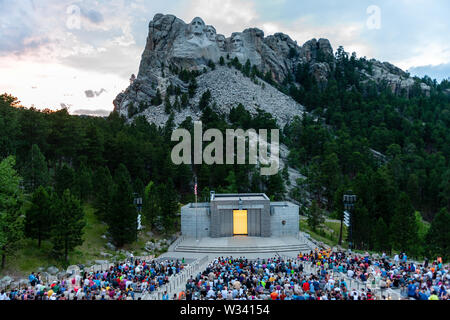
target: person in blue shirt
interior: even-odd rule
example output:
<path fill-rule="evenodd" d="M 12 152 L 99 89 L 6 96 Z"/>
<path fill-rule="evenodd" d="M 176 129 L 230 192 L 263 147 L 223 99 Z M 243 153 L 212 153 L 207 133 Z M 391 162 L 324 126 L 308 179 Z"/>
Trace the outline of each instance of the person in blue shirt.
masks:
<path fill-rule="evenodd" d="M 407 289 L 408 295 L 408 297 L 412 298 L 416 298 L 416 290 L 417 288 L 415 284 L 411 281 L 410 282 Z"/>
<path fill-rule="evenodd" d="M 36 278 L 34 274 L 34 272 L 32 272 L 29 276 L 29 281 L 31 285 L 32 286 L 34 287 L 36 283 Z"/>
<path fill-rule="evenodd" d="M 429 297 L 427 296 L 423 290 L 419 292 L 419 300 L 428 300 Z"/>
<path fill-rule="evenodd" d="M 310 290 L 311 294 L 314 294 L 316 290 L 315 291 L 314 283 L 313 285 L 312 281 L 309 281 L 310 286 Z"/>

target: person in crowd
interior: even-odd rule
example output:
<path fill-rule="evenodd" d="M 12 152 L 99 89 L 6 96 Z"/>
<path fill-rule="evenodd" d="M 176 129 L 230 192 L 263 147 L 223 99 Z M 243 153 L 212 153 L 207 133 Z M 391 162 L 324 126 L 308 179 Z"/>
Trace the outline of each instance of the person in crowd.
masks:
<path fill-rule="evenodd" d="M 128 262 L 113 265 L 107 270 L 92 272 L 84 272 L 80 275 L 75 275 L 68 279 L 63 278 L 59 281 L 54 281 L 46 284 L 41 281 L 39 276 L 33 272 L 29 275 L 27 288 L 14 288 L 8 292 L 3 290 L 0 296 L 0 300 L 48 300 L 52 301 L 57 300 L 137 300 L 147 293 L 149 293 L 168 283 L 170 276 L 182 272 L 186 265 L 178 260 L 156 260 L 146 261 L 132 257 Z"/>

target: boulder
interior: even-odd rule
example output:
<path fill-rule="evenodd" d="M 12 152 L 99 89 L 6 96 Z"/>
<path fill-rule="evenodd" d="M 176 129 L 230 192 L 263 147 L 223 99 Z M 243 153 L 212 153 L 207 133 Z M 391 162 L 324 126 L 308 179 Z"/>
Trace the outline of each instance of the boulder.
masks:
<path fill-rule="evenodd" d="M 112 251 L 116 251 L 117 250 L 116 246 L 109 242 L 109 243 L 106 244 L 105 247 L 110 250 Z"/>
<path fill-rule="evenodd" d="M 47 268 L 47 272 L 51 275 L 56 275 L 59 271 L 59 269 L 54 266 L 50 266 L 52 267 Z"/>
<path fill-rule="evenodd" d="M 107 258 L 111 257 L 114 255 L 104 252 L 100 252 L 100 256 Z"/>
<path fill-rule="evenodd" d="M 81 271 L 80 267 L 76 265 L 71 265 L 73 266 L 69 266 L 66 271 L 66 274 L 69 275 L 75 274 L 79 274 Z"/>
<path fill-rule="evenodd" d="M 13 278 L 9 276 L 6 276 L 0 280 L 1 285 L 4 286 L 10 286 L 11 284 L 14 280 Z"/>
<path fill-rule="evenodd" d="M 45 272 L 41 272 L 41 280 L 47 281 L 45 280 L 47 279 L 51 276 L 50 275 L 49 273 L 44 271 Z"/>
<path fill-rule="evenodd" d="M 28 286 L 29 282 L 28 279 L 20 279 L 19 282 L 20 287 L 24 287 Z"/>
<path fill-rule="evenodd" d="M 146 243 L 144 248 L 146 248 L 144 249 L 148 252 L 153 252 L 155 249 L 155 243 L 154 243 L 150 241 Z"/>
<path fill-rule="evenodd" d="M 95 264 L 100 265 L 109 264 L 109 261 L 107 260 L 95 260 Z"/>

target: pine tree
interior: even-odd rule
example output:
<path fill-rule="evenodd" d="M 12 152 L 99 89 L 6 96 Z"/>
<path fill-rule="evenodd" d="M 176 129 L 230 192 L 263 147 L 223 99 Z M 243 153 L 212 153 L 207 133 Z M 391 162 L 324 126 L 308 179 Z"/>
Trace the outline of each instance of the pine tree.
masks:
<path fill-rule="evenodd" d="M 307 222 L 314 232 L 318 229 L 317 228 L 323 224 L 325 220 L 324 218 L 322 209 L 318 205 L 317 201 L 313 201 L 311 205 L 311 206 L 307 212 L 307 218 L 308 218 Z"/>
<path fill-rule="evenodd" d="M 161 219 L 162 225 L 166 233 L 169 234 L 175 230 L 174 225 L 178 208 L 177 194 L 174 188 L 172 180 L 168 179 L 167 183 L 159 185 L 157 189 L 159 194 L 160 202 L 159 207 L 160 205 Z"/>
<path fill-rule="evenodd" d="M 226 191 L 228 193 L 232 193 L 230 194 L 236 193 L 238 192 L 238 188 L 236 179 L 235 172 L 232 170 L 231 170 L 225 180 L 227 184 Z"/>
<path fill-rule="evenodd" d="M 23 194 L 20 185 L 21 177 L 19 176 L 14 168 L 15 164 L 15 158 L 11 156 L 2 161 L 0 164 L 0 253 L 2 257 L 1 266 L 2 270 L 5 267 L 6 257 L 15 251 L 20 244 L 20 241 L 23 237 L 24 222 L 21 210 L 23 203 Z"/>
<path fill-rule="evenodd" d="M 286 192 L 286 190 L 280 173 L 277 173 L 279 174 L 268 176 L 266 185 L 267 191 L 267 195 L 271 198 L 273 198 L 273 201 L 280 201 L 284 199 L 284 196 Z"/>
<path fill-rule="evenodd" d="M 130 104 L 129 102 L 128 109 L 128 118 L 132 118 L 135 114 L 136 116 L 137 111 L 138 111 L 136 107 L 135 107 L 133 102 L 131 102 Z"/>
<path fill-rule="evenodd" d="M 340 177 L 341 169 L 339 165 L 339 161 L 338 157 L 335 153 L 331 153 L 325 157 L 324 161 L 320 165 L 321 176 L 320 178 L 322 187 L 325 187 L 326 191 L 326 196 L 328 200 L 327 205 L 329 210 L 331 210 L 333 203 L 333 197 L 340 183 Z"/>
<path fill-rule="evenodd" d="M 446 210 L 450 210 L 450 169 L 447 169 L 442 178 L 442 181 L 439 187 L 440 187 L 441 192 L 439 193 L 439 197 L 443 206 L 444 206 L 448 209 Z"/>
<path fill-rule="evenodd" d="M 158 88 L 155 96 L 152 100 L 152 105 L 157 106 L 161 105 L 162 103 L 163 102 L 161 93 L 159 89 Z"/>
<path fill-rule="evenodd" d="M 105 161 L 103 157 L 105 138 L 102 130 L 97 126 L 93 124 L 90 124 L 86 131 L 84 148 L 83 149 L 84 153 L 89 160 L 89 164 L 90 164 L 92 168 L 103 165 Z"/>
<path fill-rule="evenodd" d="M 202 111 L 209 106 L 209 105 L 211 98 L 211 93 L 209 89 L 202 95 L 202 96 L 199 103 L 199 109 Z"/>
<path fill-rule="evenodd" d="M 108 167 L 100 167 L 96 172 L 94 178 L 94 186 L 95 192 L 94 207 L 99 218 L 104 222 L 110 214 L 113 196 L 114 183 Z"/>
<path fill-rule="evenodd" d="M 120 164 L 115 174 L 114 181 L 115 182 L 113 194 L 113 198 L 110 215 L 107 217 L 106 221 L 108 225 L 110 233 L 116 246 L 121 247 L 126 244 L 135 241 L 137 234 L 137 220 L 138 214 L 133 202 L 134 201 L 133 190 L 131 184 L 131 179 L 128 171 L 124 165 Z"/>
<path fill-rule="evenodd" d="M 66 265 L 68 264 L 68 255 L 73 249 L 83 243 L 83 230 L 86 224 L 84 217 L 84 212 L 80 201 L 70 193 L 70 190 L 65 190 L 59 201 L 56 200 L 54 212 L 54 222 L 51 233 L 51 239 L 53 246 L 52 252 L 55 257 Z"/>
<path fill-rule="evenodd" d="M 171 114 L 172 110 L 172 106 L 171 104 L 169 95 L 166 94 L 164 105 L 165 107 L 165 113 L 167 114 Z"/>
<path fill-rule="evenodd" d="M 388 231 L 388 227 L 382 218 L 380 217 L 377 222 L 374 229 L 374 249 L 378 251 L 390 251 L 391 247 L 390 246 L 390 235 Z"/>
<path fill-rule="evenodd" d="M 89 200 L 94 190 L 93 191 L 92 171 L 88 168 L 84 162 L 82 162 L 78 171 L 75 177 L 75 187 L 77 198 L 78 196 L 80 200 L 85 201 Z"/>
<path fill-rule="evenodd" d="M 195 77 L 192 77 L 189 84 L 188 90 L 189 98 L 193 98 L 195 95 L 196 91 L 198 87 L 198 85 Z"/>
<path fill-rule="evenodd" d="M 181 97 L 181 106 L 183 109 L 187 108 L 187 107 L 189 104 L 189 99 L 187 94 L 185 93 L 183 93 Z"/>
<path fill-rule="evenodd" d="M 143 214 L 145 217 L 148 224 L 153 228 L 157 219 L 157 217 L 161 215 L 159 196 L 157 188 L 154 183 L 151 181 L 146 187 L 144 192 L 143 203 Z"/>
<path fill-rule="evenodd" d="M 450 213 L 444 208 L 439 211 L 439 212 L 432 221 L 431 226 L 426 236 L 426 248 L 428 252 L 436 258 L 440 256 L 446 261 L 450 261 Z"/>
<path fill-rule="evenodd" d="M 145 187 L 141 179 L 139 177 L 135 179 L 133 185 L 133 189 L 134 193 L 138 195 L 140 197 L 142 197 L 144 193 Z"/>
<path fill-rule="evenodd" d="M 393 245 L 393 248 L 405 252 L 410 252 L 414 253 L 414 248 L 417 243 L 418 235 L 418 227 L 416 223 L 415 215 L 415 211 L 408 196 L 403 191 L 399 197 L 396 204 L 394 214 L 392 218 L 391 225 L 391 233 Z"/>
<path fill-rule="evenodd" d="M 242 72 L 246 77 L 250 77 L 251 67 L 251 63 L 249 59 L 247 59 L 246 63 L 243 68 L 242 71 Z"/>
<path fill-rule="evenodd" d="M 29 238 L 38 240 L 38 247 L 41 248 L 41 241 L 49 238 L 52 227 L 52 225 L 55 221 L 52 215 L 52 200 L 48 191 L 44 187 L 40 186 L 34 193 L 32 197 L 31 204 L 29 208 L 26 213 L 25 224 L 25 235 Z"/>
<path fill-rule="evenodd" d="M 178 97 L 176 97 L 175 101 L 174 106 L 173 106 L 176 111 L 180 112 L 181 110 L 181 106 L 180 101 Z"/>
<path fill-rule="evenodd" d="M 63 194 L 65 190 L 69 189 L 73 189 L 73 188 L 75 184 L 75 173 L 73 169 L 64 164 L 64 165 L 56 170 L 55 179 L 54 177 L 55 183 L 55 190 L 59 195 Z"/>
<path fill-rule="evenodd" d="M 30 154 L 30 160 L 28 168 L 25 170 L 24 177 L 26 183 L 27 189 L 32 192 L 40 186 L 46 187 L 49 182 L 49 175 L 47 163 L 45 157 L 41 152 L 37 145 L 33 145 Z"/>
<path fill-rule="evenodd" d="M 362 200 L 360 199 L 355 206 L 354 210 L 351 214 L 351 223 L 350 230 L 348 236 L 348 241 L 353 243 L 352 248 L 362 249 L 361 250 L 369 248 L 372 237 L 372 229 L 373 221 L 370 216 L 369 211 L 364 205 Z"/>

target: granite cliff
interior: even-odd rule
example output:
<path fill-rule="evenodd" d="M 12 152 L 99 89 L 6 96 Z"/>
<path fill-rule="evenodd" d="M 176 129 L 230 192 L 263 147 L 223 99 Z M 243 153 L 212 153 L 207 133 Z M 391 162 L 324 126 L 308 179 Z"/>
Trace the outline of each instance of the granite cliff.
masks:
<path fill-rule="evenodd" d="M 322 87 L 326 86 L 330 75 L 336 67 L 336 60 L 332 46 L 327 39 L 313 39 L 300 46 L 286 34 L 278 33 L 266 37 L 263 31 L 256 28 L 250 28 L 240 32 L 235 32 L 228 38 L 216 32 L 214 27 L 205 23 L 200 17 L 195 18 L 188 24 L 173 15 L 157 14 L 150 23 L 146 47 L 143 52 L 138 75 L 132 77 L 130 86 L 114 100 L 115 110 L 127 116 L 129 104 L 145 106 L 137 112 L 146 116 L 148 120 L 159 125 L 164 125 L 168 118 L 161 100 L 150 108 L 151 102 L 159 94 L 163 99 L 170 88 L 176 88 L 182 93 L 188 92 L 190 83 L 180 79 L 180 71 L 197 72 L 198 89 L 188 103 L 189 107 L 175 113 L 175 122 L 179 125 L 188 115 L 197 120 L 201 111 L 196 107 L 203 93 L 210 90 L 218 112 L 228 112 L 230 108 L 240 103 L 252 112 L 259 108 L 274 115 L 282 126 L 295 115 L 302 115 L 304 108 L 292 99 L 275 88 L 276 84 L 281 84 L 294 74 L 299 66 L 308 64 L 309 72 Z M 358 70 L 364 82 L 372 81 L 379 85 L 387 86 L 395 94 L 407 94 L 415 84 L 415 80 L 405 72 L 389 63 L 366 59 L 366 65 Z M 237 60 L 242 65 L 249 64 L 261 74 L 274 80 L 270 84 L 259 77 L 257 81 L 243 76 L 226 65 Z M 420 82 L 420 89 L 426 92 L 431 88 Z M 171 103 L 175 103 L 175 98 L 171 97 Z M 301 82 L 295 85 L 301 87 Z"/>

